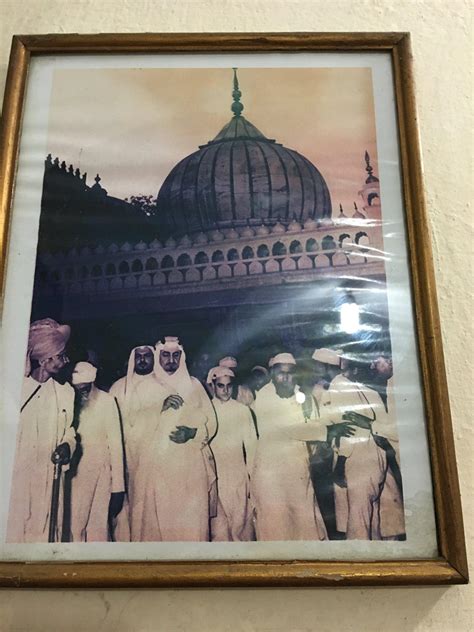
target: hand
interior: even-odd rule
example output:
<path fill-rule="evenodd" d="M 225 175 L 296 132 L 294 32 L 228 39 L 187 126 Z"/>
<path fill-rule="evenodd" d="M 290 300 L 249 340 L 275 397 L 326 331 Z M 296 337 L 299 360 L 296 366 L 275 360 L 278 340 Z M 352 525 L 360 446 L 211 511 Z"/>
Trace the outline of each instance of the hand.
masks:
<path fill-rule="evenodd" d="M 193 428 L 186 426 L 177 426 L 175 430 L 171 432 L 169 436 L 170 440 L 178 444 L 182 444 L 195 437 L 198 428 Z"/>
<path fill-rule="evenodd" d="M 341 437 L 351 437 L 355 432 L 355 428 L 348 423 L 344 422 L 334 424 L 327 427 L 327 440 L 330 444 L 334 438 L 337 444 Z"/>
<path fill-rule="evenodd" d="M 111 493 L 109 504 L 109 517 L 114 518 L 119 514 L 123 507 L 124 500 L 125 494 L 124 492 L 118 492 L 114 493 Z"/>
<path fill-rule="evenodd" d="M 342 419 L 349 422 L 354 425 L 364 429 L 371 429 L 372 425 L 372 420 L 368 417 L 359 413 L 352 411 L 348 411 L 343 414 Z"/>
<path fill-rule="evenodd" d="M 184 403 L 184 401 L 182 397 L 176 394 L 177 395 L 171 395 L 167 397 L 164 401 L 161 411 L 162 412 L 163 412 L 171 408 L 175 410 L 179 409 Z"/>
<path fill-rule="evenodd" d="M 55 464 L 61 465 L 65 465 L 69 463 L 71 456 L 71 452 L 70 447 L 68 443 L 62 443 L 56 447 L 55 451 L 51 454 L 51 461 Z"/>

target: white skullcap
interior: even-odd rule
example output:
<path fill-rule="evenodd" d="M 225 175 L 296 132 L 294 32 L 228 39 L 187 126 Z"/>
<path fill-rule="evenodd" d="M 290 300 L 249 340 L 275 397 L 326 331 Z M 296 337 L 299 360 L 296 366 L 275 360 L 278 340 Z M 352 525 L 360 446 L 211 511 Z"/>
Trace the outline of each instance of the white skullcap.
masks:
<path fill-rule="evenodd" d="M 289 364 L 296 365 L 296 362 L 294 356 L 290 353 L 279 353 L 269 360 L 269 366 L 270 368 L 277 364 Z"/>
<path fill-rule="evenodd" d="M 226 376 L 233 378 L 236 377 L 234 373 L 230 368 L 223 366 L 219 366 L 211 369 L 208 373 L 207 379 L 207 383 L 210 384 L 215 379 Z"/>
<path fill-rule="evenodd" d="M 96 380 L 97 370 L 93 365 L 88 362 L 78 362 L 75 366 L 74 370 L 72 374 L 72 384 L 88 383 L 92 383 Z"/>
<path fill-rule="evenodd" d="M 165 336 L 164 342 L 159 341 L 156 346 L 156 350 L 163 350 L 172 352 L 175 351 L 182 351 L 183 347 L 180 345 L 178 337 L 174 336 Z"/>
<path fill-rule="evenodd" d="M 332 365 L 339 366 L 342 352 L 341 350 L 336 350 L 325 348 L 321 348 L 315 350 L 312 356 L 312 359 L 319 362 Z"/>
<path fill-rule="evenodd" d="M 224 367 L 230 368 L 231 369 L 236 368 L 238 364 L 237 359 L 231 356 L 229 356 L 222 358 L 219 362 L 219 366 Z"/>

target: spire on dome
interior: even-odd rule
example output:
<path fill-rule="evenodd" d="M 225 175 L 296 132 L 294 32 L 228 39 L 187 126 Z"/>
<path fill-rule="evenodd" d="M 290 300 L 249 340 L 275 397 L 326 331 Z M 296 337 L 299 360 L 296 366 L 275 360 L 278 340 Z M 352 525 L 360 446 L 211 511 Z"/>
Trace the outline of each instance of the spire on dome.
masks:
<path fill-rule="evenodd" d="M 239 88 L 237 73 L 237 68 L 233 68 L 234 75 L 233 84 L 233 93 L 232 91 L 233 102 L 231 106 L 231 109 L 235 116 L 240 116 L 244 108 L 243 104 L 239 102 L 242 94 Z"/>
<path fill-rule="evenodd" d="M 368 174 L 368 176 L 366 180 L 366 184 L 368 184 L 372 182 L 379 182 L 379 179 L 375 176 L 373 174 L 373 168 L 370 163 L 370 156 L 367 150 L 366 149 L 365 154 L 366 170 Z"/>

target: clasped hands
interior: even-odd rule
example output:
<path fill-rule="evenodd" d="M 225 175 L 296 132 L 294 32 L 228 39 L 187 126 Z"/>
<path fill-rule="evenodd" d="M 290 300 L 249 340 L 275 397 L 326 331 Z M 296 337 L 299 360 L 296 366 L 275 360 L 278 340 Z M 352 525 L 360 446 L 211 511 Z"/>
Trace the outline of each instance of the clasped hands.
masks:
<path fill-rule="evenodd" d="M 170 440 L 175 443 L 182 444 L 194 438 L 198 429 L 183 425 L 178 425 L 169 435 Z M 162 407 L 161 412 L 171 409 L 178 410 L 184 403 L 183 399 L 178 393 L 167 397 L 164 402 Z"/>

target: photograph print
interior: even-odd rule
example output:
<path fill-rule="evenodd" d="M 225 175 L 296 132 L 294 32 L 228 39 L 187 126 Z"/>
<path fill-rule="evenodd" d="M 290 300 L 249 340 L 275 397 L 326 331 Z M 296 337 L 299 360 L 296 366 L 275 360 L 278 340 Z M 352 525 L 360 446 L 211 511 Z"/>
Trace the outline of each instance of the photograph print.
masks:
<path fill-rule="evenodd" d="M 104 66 L 52 68 L 49 87 L 44 151 L 34 168 L 41 171 L 41 193 L 31 211 L 37 217 L 36 248 L 29 323 L 17 345 L 26 361 L 16 416 L 7 426 L 12 463 L 5 492 L 4 551 L 11 545 L 55 544 L 55 549 L 91 543 L 133 547 L 136 543 L 208 543 L 206 555 L 254 557 L 265 543 L 281 543 L 261 551 L 291 556 L 300 542 L 309 556 L 403 557 L 410 545 L 412 555 L 424 556 L 437 550 L 409 286 L 397 280 L 397 269 L 407 269 L 403 219 L 393 198 L 400 195 L 381 147 L 389 141 L 397 152 L 396 135 L 389 140 L 377 115 L 374 76 L 369 65 L 296 67 L 294 61 L 278 68 L 237 64 L 202 67 Z"/>

